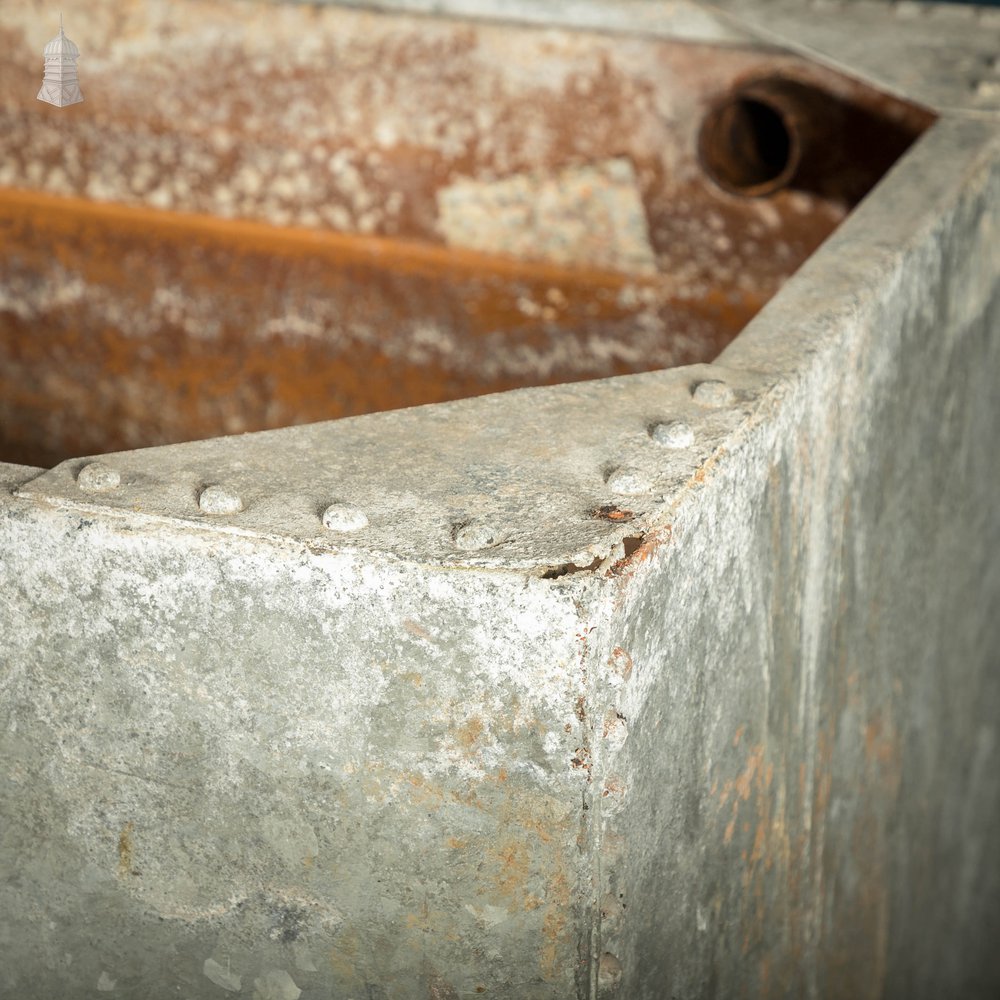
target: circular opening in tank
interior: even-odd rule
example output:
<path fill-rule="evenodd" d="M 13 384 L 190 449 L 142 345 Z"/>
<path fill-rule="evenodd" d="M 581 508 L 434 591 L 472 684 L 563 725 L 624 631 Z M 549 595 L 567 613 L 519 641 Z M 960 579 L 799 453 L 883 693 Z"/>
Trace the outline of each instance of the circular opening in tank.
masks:
<path fill-rule="evenodd" d="M 726 191 L 746 196 L 758 196 L 770 193 L 786 185 L 797 168 L 798 152 L 795 134 L 782 110 L 774 104 L 754 96 L 734 95 L 716 105 L 705 118 L 700 132 L 699 149 L 702 165 L 711 179 Z"/>

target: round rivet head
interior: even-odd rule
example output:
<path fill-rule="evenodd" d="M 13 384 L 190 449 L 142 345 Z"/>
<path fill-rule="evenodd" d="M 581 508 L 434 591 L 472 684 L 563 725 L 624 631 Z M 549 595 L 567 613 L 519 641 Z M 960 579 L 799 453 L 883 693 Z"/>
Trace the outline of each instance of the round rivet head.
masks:
<path fill-rule="evenodd" d="M 615 988 L 620 984 L 623 977 L 623 966 L 619 959 L 613 954 L 606 951 L 600 958 L 598 965 L 598 985 L 603 988 Z"/>
<path fill-rule="evenodd" d="M 485 548 L 499 543 L 504 540 L 501 532 L 493 525 L 483 522 L 470 522 L 456 527 L 453 533 L 454 544 L 459 549 L 469 551 Z"/>
<path fill-rule="evenodd" d="M 230 489 L 217 485 L 207 486 L 200 494 L 198 501 L 200 509 L 205 513 L 214 514 L 232 514 L 243 510 L 243 503 L 239 495 Z"/>
<path fill-rule="evenodd" d="M 77 476 L 77 484 L 80 489 L 89 493 L 104 493 L 113 491 L 121 485 L 121 477 L 118 470 L 102 462 L 92 462 L 82 468 Z"/>
<path fill-rule="evenodd" d="M 735 399 L 735 395 L 731 387 L 726 383 L 720 380 L 707 380 L 700 383 L 694 388 L 693 397 L 695 402 L 705 407 L 718 408 L 731 405 Z"/>
<path fill-rule="evenodd" d="M 357 531 L 366 527 L 369 523 L 367 516 L 360 510 L 347 504 L 333 503 L 325 509 L 322 516 L 322 522 L 324 527 L 332 531 L 345 532 Z"/>
<path fill-rule="evenodd" d="M 654 441 L 664 447 L 672 449 L 683 449 L 691 446 L 694 441 L 694 434 L 690 426 L 683 421 L 676 420 L 657 424 L 651 429 L 651 436 Z"/>
<path fill-rule="evenodd" d="M 638 495 L 650 492 L 653 488 L 652 480 L 640 470 L 626 467 L 621 467 L 613 471 L 609 476 L 607 482 L 608 487 L 615 493 L 629 496 Z"/>

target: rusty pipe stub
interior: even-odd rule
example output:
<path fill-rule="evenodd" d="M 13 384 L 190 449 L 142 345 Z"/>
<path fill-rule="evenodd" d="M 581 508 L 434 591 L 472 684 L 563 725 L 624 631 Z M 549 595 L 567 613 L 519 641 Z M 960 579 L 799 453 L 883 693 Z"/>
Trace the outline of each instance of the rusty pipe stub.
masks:
<path fill-rule="evenodd" d="M 713 182 L 730 193 L 748 197 L 765 196 L 790 185 L 821 144 L 822 137 L 834 123 L 827 121 L 831 109 L 829 97 L 818 89 L 789 79 L 775 77 L 745 83 L 716 101 L 705 116 L 699 133 L 698 150 L 702 167 Z"/>

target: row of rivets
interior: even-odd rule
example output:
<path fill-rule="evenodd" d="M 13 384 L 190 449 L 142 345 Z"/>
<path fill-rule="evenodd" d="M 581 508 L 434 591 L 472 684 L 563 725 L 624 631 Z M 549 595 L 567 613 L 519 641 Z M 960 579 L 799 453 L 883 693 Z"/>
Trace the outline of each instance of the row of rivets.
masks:
<path fill-rule="evenodd" d="M 673 450 L 679 450 L 691 447 L 695 440 L 694 430 L 683 419 L 656 423 L 651 427 L 649 433 L 652 440 L 661 446 Z M 651 492 L 654 486 L 653 480 L 644 472 L 630 467 L 619 467 L 609 474 L 606 485 L 615 493 L 627 496 L 636 496 Z M 716 409 L 730 406 L 735 400 L 735 394 L 730 386 L 721 380 L 707 380 L 697 384 L 692 391 L 692 399 L 702 407 Z"/>
<path fill-rule="evenodd" d="M 83 467 L 77 475 L 77 485 L 83 491 L 89 493 L 110 493 L 121 486 L 121 475 L 116 469 L 102 462 L 92 462 Z M 211 485 L 204 488 L 198 496 L 198 506 L 202 512 L 213 515 L 232 515 L 245 509 L 242 498 L 230 488 L 220 485 Z M 347 532 L 361 529 L 368 525 L 368 519 L 363 512 L 349 505 L 335 503 L 325 508 L 321 520 L 326 528 L 335 531 Z"/>
<path fill-rule="evenodd" d="M 474 521 L 455 526 L 452 536 L 456 548 L 467 551 L 478 550 L 504 542 L 506 535 L 489 522 Z M 84 466 L 77 475 L 77 485 L 84 493 L 110 493 L 121 486 L 121 477 L 117 470 L 103 462 L 95 461 Z M 233 515 L 245 509 L 242 498 L 230 488 L 218 484 L 205 487 L 197 497 L 200 511 L 212 515 Z M 630 497 L 652 492 L 654 480 L 644 471 L 631 467 L 618 467 L 609 474 L 606 483 L 612 492 Z M 350 505 L 335 503 L 326 508 L 321 517 L 324 527 L 331 531 L 350 532 L 366 528 L 369 522 L 364 512 Z M 680 420 L 656 423 L 649 432 L 653 442 L 670 449 L 689 448 L 694 442 L 694 432 L 688 424 Z M 731 405 L 735 398 L 732 388 L 720 380 L 708 380 L 697 384 L 691 394 L 695 402 L 707 408 L 719 408 Z"/>

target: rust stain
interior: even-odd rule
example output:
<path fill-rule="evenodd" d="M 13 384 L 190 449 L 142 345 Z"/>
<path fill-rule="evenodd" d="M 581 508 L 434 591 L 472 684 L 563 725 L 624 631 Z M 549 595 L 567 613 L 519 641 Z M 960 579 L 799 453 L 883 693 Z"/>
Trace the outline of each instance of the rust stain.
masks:
<path fill-rule="evenodd" d="M 432 635 L 422 626 L 417 622 L 410 619 L 404 619 L 401 624 L 405 630 L 412 635 L 423 640 L 432 641 Z"/>
<path fill-rule="evenodd" d="M 478 742 L 484 731 L 484 726 L 482 720 L 477 717 L 473 717 L 455 730 L 456 737 L 459 743 L 468 750 L 471 750 L 474 745 Z"/>
<path fill-rule="evenodd" d="M 607 572 L 608 576 L 629 579 L 641 565 L 653 557 L 658 550 L 669 543 L 672 537 L 673 529 L 672 525 L 668 525 L 649 531 L 641 535 L 623 539 L 624 555 L 611 566 Z"/>
<path fill-rule="evenodd" d="M 335 944 L 329 949 L 328 958 L 332 969 L 337 976 L 347 981 L 354 981 L 357 975 L 358 961 L 362 948 L 362 939 L 357 929 L 349 925 L 338 932 Z"/>
<path fill-rule="evenodd" d="M 609 658 L 608 663 L 612 670 L 621 676 L 623 680 L 629 680 L 632 674 L 634 665 L 632 656 L 620 646 L 616 646 L 612 651 L 611 657 Z"/>
<path fill-rule="evenodd" d="M 592 763 L 590 759 L 590 750 L 586 747 L 577 747 L 570 761 L 571 765 L 574 769 L 582 770 L 586 771 L 588 783 L 591 778 Z"/>
<path fill-rule="evenodd" d="M 119 877 L 138 874 L 133 868 L 133 857 L 134 845 L 133 841 L 134 823 L 130 820 L 121 829 L 118 840 L 118 873 Z"/>
<path fill-rule="evenodd" d="M 494 851 L 494 856 L 500 861 L 501 869 L 496 882 L 501 894 L 505 898 L 510 898 L 520 894 L 524 889 L 530 873 L 530 856 L 526 844 L 519 840 L 508 840 Z"/>
<path fill-rule="evenodd" d="M 703 310 L 703 303 L 670 302 L 658 293 L 655 307 L 623 301 L 621 277 L 565 269 L 559 276 L 517 263 L 464 259 L 465 251 L 371 243 L 371 238 L 283 231 L 240 221 L 189 219 L 132 207 L 101 206 L 21 192 L 0 192 L 0 240 L 17 249 L 16 263 L 9 257 L 4 274 L 32 289 L 31 317 L 8 311 L 0 315 L 0 448 L 5 458 L 51 464 L 66 457 L 281 426 L 470 396 L 528 385 L 564 382 L 700 360 L 713 356 L 762 303 L 756 302 L 722 338 L 684 339 L 682 313 Z M 585 348 L 595 338 L 610 343 L 630 335 L 630 320 L 652 308 L 661 318 L 663 343 L 639 363 L 599 359 Z M 544 296 L 555 286 L 568 302 L 557 323 L 523 314 L 517 303 Z M 77 281 L 84 297 L 67 305 L 57 289 Z M 538 370 L 509 365 L 518 356 L 537 357 Z M 124 268 L 122 260 L 146 260 L 144 269 Z"/>
<path fill-rule="evenodd" d="M 602 505 L 591 510 L 591 516 L 596 519 L 605 520 L 616 522 L 627 522 L 633 520 L 636 516 L 634 512 L 630 510 L 622 509 L 614 505 Z"/>
<path fill-rule="evenodd" d="M 541 957 L 541 968 L 543 979 L 550 980 L 558 978 L 561 966 L 560 957 L 566 929 L 566 921 L 565 910 L 562 905 L 548 907 L 544 920 L 542 929 L 543 945 Z"/>
<path fill-rule="evenodd" d="M 607 739 L 611 733 L 621 725 L 627 722 L 626 718 L 620 711 L 614 710 L 610 710 L 606 715 L 603 723 L 602 734 L 603 738 Z"/>

